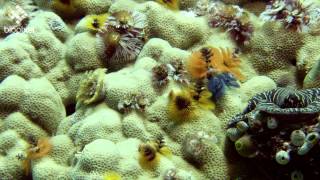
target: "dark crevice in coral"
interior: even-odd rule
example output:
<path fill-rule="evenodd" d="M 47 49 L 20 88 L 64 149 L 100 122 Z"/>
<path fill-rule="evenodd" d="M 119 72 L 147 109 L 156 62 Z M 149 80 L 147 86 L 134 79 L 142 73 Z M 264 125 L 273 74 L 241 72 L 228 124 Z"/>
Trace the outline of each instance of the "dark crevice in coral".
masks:
<path fill-rule="evenodd" d="M 295 59 L 291 59 L 290 61 L 293 66 L 296 66 L 297 64 L 297 60 Z"/>
<path fill-rule="evenodd" d="M 72 115 L 75 111 L 76 109 L 76 105 L 74 104 L 70 104 L 66 106 L 66 112 L 67 116 Z"/>

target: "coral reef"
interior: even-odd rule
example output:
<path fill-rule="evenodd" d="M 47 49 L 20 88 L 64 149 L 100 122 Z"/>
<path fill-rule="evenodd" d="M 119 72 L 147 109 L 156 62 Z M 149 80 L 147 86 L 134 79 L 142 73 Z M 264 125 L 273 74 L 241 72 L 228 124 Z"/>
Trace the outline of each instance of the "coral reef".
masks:
<path fill-rule="evenodd" d="M 320 108 L 319 71 L 319 2 L 314 1 L 313 5 L 295 0 L 265 2 L 261 1 L 233 0 L 214 1 L 208 0 L 151 1 L 147 0 L 26 0 L 0 1 L 0 179 L 32 179 L 36 180 L 73 179 L 135 179 L 139 180 L 172 179 L 190 180 L 235 179 L 318 179 L 320 130 L 319 121 Z M 292 86 L 305 89 L 296 89 L 286 86 Z"/>
<path fill-rule="evenodd" d="M 286 29 L 291 29 L 295 31 L 306 31 L 307 26 L 310 22 L 310 18 L 309 14 L 311 3 L 307 4 L 304 2 L 300 0 L 286 0 L 282 1 L 276 0 L 272 2 L 271 1 L 271 5 L 268 5 L 263 13 L 260 14 L 260 17 L 265 20 L 276 20 L 281 21 L 284 25 Z"/>
<path fill-rule="evenodd" d="M 234 6 L 222 5 L 218 3 L 217 4 L 213 4 L 211 5 L 212 9 L 207 10 L 209 11 L 208 17 L 210 26 L 215 27 L 221 27 L 225 29 L 229 33 L 233 40 L 235 40 L 239 45 L 248 44 L 253 32 L 253 27 L 250 21 L 248 12 L 245 11 L 238 6 Z"/>
<path fill-rule="evenodd" d="M 146 10 L 147 20 L 148 25 L 147 30 L 151 37 L 157 37 L 163 39 L 167 41 L 174 47 L 183 49 L 187 49 L 203 40 L 207 34 L 206 32 L 208 28 L 206 23 L 204 19 L 197 18 L 191 17 L 187 17 L 184 15 L 169 11 L 160 5 L 149 1 L 148 5 L 148 9 Z"/>

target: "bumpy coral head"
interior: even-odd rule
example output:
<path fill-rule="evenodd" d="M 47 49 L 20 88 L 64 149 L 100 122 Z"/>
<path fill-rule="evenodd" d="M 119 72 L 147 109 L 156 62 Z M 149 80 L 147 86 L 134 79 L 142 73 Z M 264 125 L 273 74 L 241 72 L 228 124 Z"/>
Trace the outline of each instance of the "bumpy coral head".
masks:
<path fill-rule="evenodd" d="M 199 165 L 203 164 L 204 161 L 206 161 L 205 156 L 203 156 L 208 147 L 212 146 L 218 143 L 218 139 L 214 134 L 204 131 L 199 131 L 199 132 L 186 136 L 182 144 L 182 152 L 184 157 L 190 161 L 195 163 Z"/>
<path fill-rule="evenodd" d="M 191 96 L 191 94 L 187 91 L 183 91 L 176 93 L 175 94 L 172 90 L 169 95 L 168 113 L 170 118 L 175 121 L 180 122 L 192 119 L 194 117 L 196 110 L 195 112 L 196 109 L 194 101 Z"/>
<path fill-rule="evenodd" d="M 104 89 L 104 78 L 106 70 L 106 69 L 99 68 L 92 72 L 88 72 L 80 83 L 80 84 L 76 97 L 77 103 L 88 105 L 96 102 L 102 99 L 104 94 L 103 95 Z"/>

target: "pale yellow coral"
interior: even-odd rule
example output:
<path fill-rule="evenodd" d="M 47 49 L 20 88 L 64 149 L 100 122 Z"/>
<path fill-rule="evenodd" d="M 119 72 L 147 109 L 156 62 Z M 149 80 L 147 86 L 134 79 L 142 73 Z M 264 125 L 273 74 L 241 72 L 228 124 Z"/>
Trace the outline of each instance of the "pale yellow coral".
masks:
<path fill-rule="evenodd" d="M 99 68 L 94 71 L 89 72 L 85 75 L 84 79 L 80 82 L 80 86 L 77 94 L 76 99 L 78 103 L 82 103 L 86 105 L 91 104 L 98 101 L 102 99 L 104 94 L 103 95 L 104 89 L 104 80 L 106 69 L 100 68 Z"/>

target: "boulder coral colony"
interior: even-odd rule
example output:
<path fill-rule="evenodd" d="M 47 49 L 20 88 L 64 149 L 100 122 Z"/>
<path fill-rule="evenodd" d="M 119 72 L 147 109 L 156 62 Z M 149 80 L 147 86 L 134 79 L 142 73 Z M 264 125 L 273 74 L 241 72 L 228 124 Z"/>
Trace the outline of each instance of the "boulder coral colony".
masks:
<path fill-rule="evenodd" d="M 296 180 L 320 178 L 320 77 L 320 2 L 316 0 L 169 0 L 24 0 L 0 0 L 0 180 L 32 179 L 37 180 L 99 180 L 144 180 L 161 179 L 168 180 L 287 179 Z"/>

